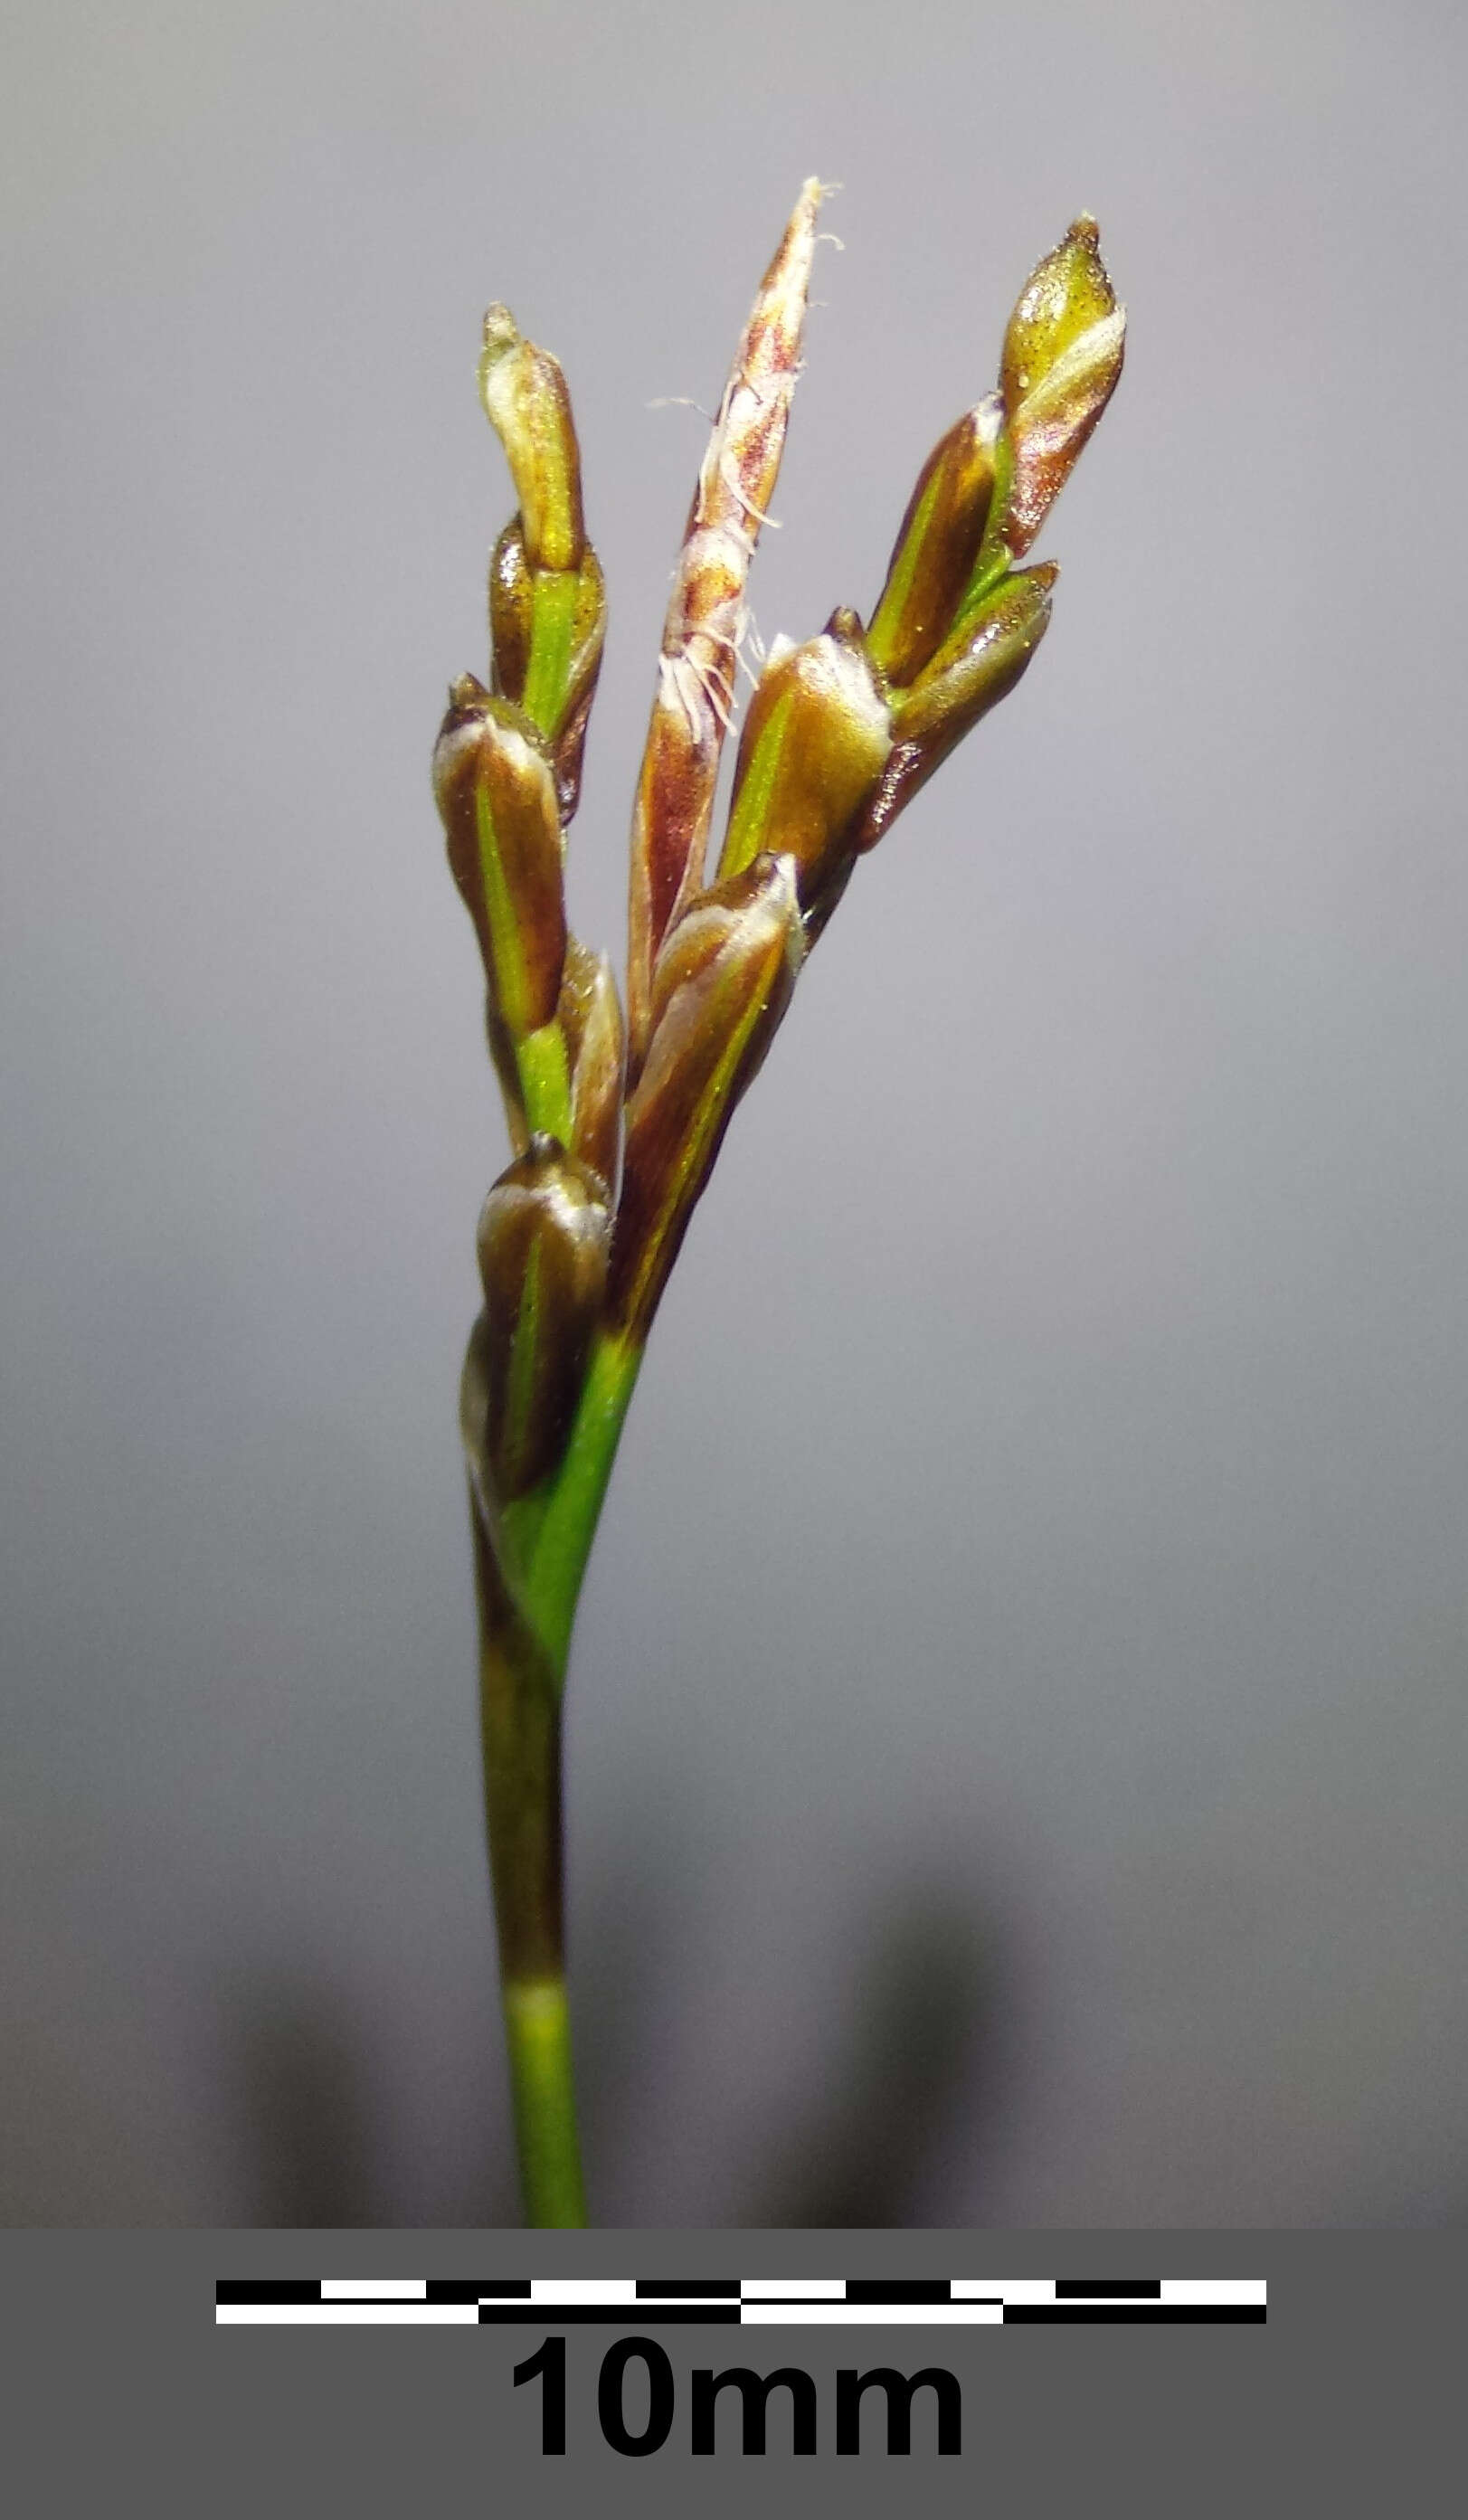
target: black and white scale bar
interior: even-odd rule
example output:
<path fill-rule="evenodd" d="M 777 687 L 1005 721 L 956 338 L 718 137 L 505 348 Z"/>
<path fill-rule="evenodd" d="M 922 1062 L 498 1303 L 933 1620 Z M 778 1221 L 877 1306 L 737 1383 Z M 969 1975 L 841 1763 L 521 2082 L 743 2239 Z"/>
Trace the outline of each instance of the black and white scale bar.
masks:
<path fill-rule="evenodd" d="M 1268 2312 L 1264 2279 L 1101 2278 L 665 2279 L 548 2277 L 541 2278 L 228 2279 L 216 2283 L 216 2325 L 472 2325 L 661 2327 L 667 2325 L 958 2326 L 1012 2323 L 1263 2323 Z"/>

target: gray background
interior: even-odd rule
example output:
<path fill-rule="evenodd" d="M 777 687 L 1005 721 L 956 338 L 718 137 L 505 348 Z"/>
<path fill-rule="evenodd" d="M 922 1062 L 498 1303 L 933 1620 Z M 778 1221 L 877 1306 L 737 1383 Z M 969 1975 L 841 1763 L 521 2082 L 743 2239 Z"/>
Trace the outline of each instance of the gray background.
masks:
<path fill-rule="evenodd" d="M 455 2224 L 513 2219 L 477 1805 L 467 1545 L 453 1416 L 479 1197 L 502 1159 L 468 928 L 443 871 L 425 766 L 448 674 L 483 662 L 482 562 L 510 492 L 472 390 L 479 312 L 501 292 L 569 371 L 614 615 L 571 872 L 575 922 L 597 943 L 620 935 L 627 816 L 664 593 L 701 439 L 698 417 L 653 396 L 715 397 L 749 292 L 804 174 L 841 178 L 780 492 L 754 587 L 764 636 L 870 600 L 916 463 L 993 373 L 1004 312 L 1030 265 L 1079 207 L 1093 209 L 1134 328 L 1119 398 L 1042 542 L 1066 572 L 1041 662 L 861 874 L 731 1141 L 661 1317 L 587 1590 L 570 1699 L 571 1922 L 596 2206 L 620 2224 L 1335 2224 L 1458 2220 L 1464 2196 L 1463 1505 L 1468 1469 L 1460 418 L 1467 382 L 1459 195 L 1466 27 L 1451 7 L 1096 8 L 145 6 L 22 12 L 6 92 L 3 1102 L 4 2212 L 12 2222 Z"/>
<path fill-rule="evenodd" d="M 6 2465 L 38 2508 L 90 2508 L 127 2461 L 147 2467 L 152 2511 L 196 2515 L 204 2479 L 211 2515 L 347 2508 L 396 2520 L 431 2476 L 436 2499 L 508 2508 L 528 2487 L 536 2512 L 580 2512 L 589 2482 L 601 2507 L 656 2515 L 725 2511 L 805 2516 L 827 2463 L 843 2514 L 889 2513 L 920 2480 L 924 2514 L 974 2513 L 976 2485 L 1002 2508 L 1088 2509 L 1107 2496 L 1145 2520 L 1177 2513 L 1180 2479 L 1196 2520 L 1266 2506 L 1368 2516 L 1393 2507 L 1405 2464 L 1423 2480 L 1456 2474 L 1463 2246 L 1459 2232 L 1149 2233 L 980 2235 L 911 2231 L 818 2235 L 823 2265 L 903 2273 L 1000 2264 L 1036 2273 L 1115 2272 L 1119 2258 L 1161 2273 L 1266 2274 L 1270 2298 L 1267 2325 L 1186 2327 L 786 2329 L 639 2328 L 663 2342 L 677 2377 L 676 2424 L 661 2452 L 629 2461 L 606 2449 L 596 2420 L 597 2368 L 617 2331 L 568 2328 L 566 2455 L 541 2457 L 539 2387 L 513 2387 L 512 2369 L 541 2340 L 506 2329 L 216 2330 L 211 2322 L 217 2275 L 485 2274 L 509 2262 L 540 2272 L 623 2274 L 639 2261 L 795 2274 L 811 2270 L 811 2234 L 685 2233 L 654 2243 L 631 2234 L 335 2233 L 33 2231 L 4 2235 L 0 2259 L 15 2304 Z M 830 2391 L 834 2368 L 947 2366 L 963 2391 L 962 2456 L 939 2459 L 932 2449 L 931 2403 L 916 2405 L 912 2457 L 894 2469 L 867 2423 L 859 2459 L 834 2456 Z M 821 2400 L 817 2464 L 790 2460 L 788 2416 L 777 2392 L 764 2460 L 748 2465 L 722 2409 L 717 2455 L 690 2463 L 688 2373 L 741 2362 L 765 2373 L 791 2362 L 813 2372 Z"/>

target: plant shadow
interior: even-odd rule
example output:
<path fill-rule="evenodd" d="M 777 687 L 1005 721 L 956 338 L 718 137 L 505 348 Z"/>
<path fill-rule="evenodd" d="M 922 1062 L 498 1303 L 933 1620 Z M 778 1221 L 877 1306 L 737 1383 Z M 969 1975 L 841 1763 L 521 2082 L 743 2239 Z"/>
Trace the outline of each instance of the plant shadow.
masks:
<path fill-rule="evenodd" d="M 768 2161 L 739 2219 L 744 2228 L 812 2229 L 941 2227 L 956 2219 L 934 2195 L 934 2171 L 961 2114 L 965 2150 L 982 2163 L 1003 2125 L 1008 2076 L 1007 2000 L 1001 1958 L 993 1934 L 972 1912 L 936 1894 L 913 1894 L 872 1938 L 859 1979 L 854 2022 L 830 2076 L 831 2105 L 814 2105 Z M 974 2221 L 972 2187 L 965 2182 L 964 2220 Z"/>
<path fill-rule="evenodd" d="M 898 1905 L 890 1899 L 859 1968 L 849 2032 L 829 2076 L 753 2176 L 734 2221 L 736 2228 L 915 2228 L 954 2221 L 935 2198 L 934 2177 L 961 2116 L 964 2149 L 982 2163 L 1003 2125 L 1008 2048 L 1005 1975 L 992 1923 L 934 1890 L 910 1890 Z M 245 1988 L 233 2008 L 247 2225 L 275 2228 L 402 2228 L 403 2213 L 378 2166 L 378 2119 L 363 2042 L 338 1997 L 314 1980 L 261 1974 Z M 620 2167 L 629 2156 L 648 2058 L 671 2037 L 666 2008 L 677 1973 L 662 1936 L 678 1908 L 674 1852 L 649 1863 L 645 1836 L 641 1858 L 601 1900 L 582 1984 L 579 2045 L 592 2072 L 588 2078 L 587 2145 L 592 2191 L 614 2204 Z M 520 2225 L 512 2159 L 490 2159 L 450 2210 L 432 2219 L 446 2228 L 512 2229 Z M 963 2220 L 974 2221 L 971 2183 L 965 2179 Z"/>
<path fill-rule="evenodd" d="M 372 2113 L 361 2042 L 328 1987 L 260 1975 L 237 1999 L 235 2021 L 245 2173 L 253 2194 L 248 2223 L 263 2228 L 379 2228 L 384 2204 L 373 2168 Z"/>

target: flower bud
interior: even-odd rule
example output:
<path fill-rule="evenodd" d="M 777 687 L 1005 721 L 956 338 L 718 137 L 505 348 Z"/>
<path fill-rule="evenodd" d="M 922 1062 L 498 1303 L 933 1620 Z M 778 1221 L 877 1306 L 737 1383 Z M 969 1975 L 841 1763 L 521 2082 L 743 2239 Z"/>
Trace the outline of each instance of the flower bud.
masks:
<path fill-rule="evenodd" d="M 501 534 L 492 555 L 489 583 L 493 693 L 526 709 L 538 610 L 544 632 L 548 614 L 559 614 L 553 630 L 553 680 L 561 698 L 553 723 L 541 727 L 551 752 L 562 824 L 570 820 L 577 805 L 587 727 L 601 666 L 606 622 L 604 578 L 593 546 L 586 543 L 577 572 L 531 572 L 520 520 L 516 516 Z M 569 600 L 562 605 L 558 590 L 564 589 Z"/>
<path fill-rule="evenodd" d="M 587 728 L 601 663 L 606 622 L 606 604 L 602 571 L 595 551 L 587 544 L 580 566 L 570 631 L 570 650 L 564 702 L 550 740 L 562 824 L 570 821 L 578 802 Z"/>
<path fill-rule="evenodd" d="M 790 997 L 805 948 L 793 859 L 763 856 L 698 897 L 669 932 L 654 966 L 647 1057 L 627 1108 L 623 1172 L 608 1284 L 608 1317 L 628 1337 L 644 1337 L 735 1104 L 756 1072 Z"/>
<path fill-rule="evenodd" d="M 478 932 L 494 1010 L 516 1044 L 550 1021 L 556 1011 L 565 952 L 561 832 L 552 769 L 533 728 L 517 709 L 488 694 L 467 674 L 451 687 L 450 705 L 434 748 L 434 792 L 447 832 L 450 867 Z"/>
<path fill-rule="evenodd" d="M 610 1221 L 602 1182 L 551 1138 L 538 1135 L 493 1186 L 478 1221 L 477 1251 L 486 1302 L 478 1355 L 485 1412 L 483 1456 L 496 1503 L 506 1506 L 553 1473 L 564 1453 L 604 1287 Z"/>
<path fill-rule="evenodd" d="M 582 754 L 606 634 L 606 581 L 592 544 L 586 544 L 566 612 L 564 660 L 556 656 L 556 687 L 564 680 L 564 696 L 556 724 L 541 729 L 551 749 L 561 800 L 561 822 L 569 822 L 582 779 Z M 532 573 L 518 517 L 512 517 L 496 545 L 488 569 L 488 628 L 496 697 L 525 709 L 536 628 L 536 597 L 571 584 L 571 571 Z"/>
<path fill-rule="evenodd" d="M 868 656 L 895 686 L 909 685 L 928 661 L 952 625 L 956 608 L 973 571 L 991 511 L 996 483 L 996 451 L 1003 420 L 1002 402 L 996 394 L 963 415 L 932 452 L 918 477 L 891 556 L 885 586 L 865 640 Z"/>
<path fill-rule="evenodd" d="M 762 854 L 777 853 L 795 861 L 803 905 L 824 888 L 848 848 L 849 832 L 880 778 L 893 744 L 889 709 L 867 658 L 856 615 L 838 610 L 822 636 L 771 659 L 751 699 L 741 734 L 729 825 L 720 865 L 721 879 L 736 875 Z"/>
<path fill-rule="evenodd" d="M 1007 504 L 1005 538 L 1014 558 L 1027 550 L 1107 403 L 1123 365 L 1125 321 L 1099 254 L 1096 222 L 1083 216 L 1032 274 L 1010 318 L 1003 346 L 1001 384 L 1013 450 L 1014 474 Z"/>
<path fill-rule="evenodd" d="M 501 533 L 492 552 L 489 574 L 492 691 L 519 706 L 529 666 L 534 621 L 534 579 L 526 557 L 523 529 L 517 514 Z"/>
<path fill-rule="evenodd" d="M 1008 575 L 951 635 L 910 692 L 898 695 L 894 709 L 895 747 L 881 783 L 853 840 L 860 852 L 871 848 L 903 808 L 969 729 L 1015 687 L 1049 622 L 1051 588 L 1059 571 L 1050 563 Z"/>
<path fill-rule="evenodd" d="M 486 313 L 477 381 L 486 415 L 502 440 L 514 481 L 528 563 L 532 570 L 578 568 L 584 546 L 578 445 L 563 373 L 555 357 L 523 338 L 507 307 L 496 303 Z"/>
<path fill-rule="evenodd" d="M 572 936 L 569 941 L 557 1012 L 566 1048 L 571 1087 L 571 1151 L 601 1178 L 609 1196 L 617 1182 L 625 1043 L 620 1005 L 609 957 L 598 957 Z"/>

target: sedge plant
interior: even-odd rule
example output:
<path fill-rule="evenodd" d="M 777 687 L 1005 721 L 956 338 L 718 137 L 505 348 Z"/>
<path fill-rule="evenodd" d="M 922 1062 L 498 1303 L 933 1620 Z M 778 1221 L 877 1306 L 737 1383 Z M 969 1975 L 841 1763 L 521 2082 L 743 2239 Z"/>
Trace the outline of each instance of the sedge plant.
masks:
<path fill-rule="evenodd" d="M 747 574 L 778 473 L 796 377 L 822 186 L 805 184 L 740 337 L 693 494 L 666 616 L 632 820 L 625 1012 L 611 967 L 568 931 L 562 876 L 605 628 L 603 576 L 585 528 L 578 444 L 562 369 L 496 304 L 485 318 L 479 393 L 509 461 L 517 506 L 489 562 L 490 682 L 466 674 L 453 684 L 432 765 L 452 874 L 474 925 L 487 982 L 487 1042 L 504 1100 L 513 1158 L 487 1194 L 476 1236 L 484 1303 L 469 1339 L 461 1394 L 479 1613 L 483 1774 L 506 2032 L 524 2209 L 534 2227 L 585 2223 L 566 1993 L 561 1847 L 561 1706 L 578 1598 L 624 1420 L 658 1304 L 734 1108 L 762 1064 L 804 965 L 859 864 L 962 737 L 1019 682 L 1048 625 L 1056 569 L 1026 555 L 1118 381 L 1125 323 L 1100 257 L 1095 222 L 1081 217 L 1027 280 L 1004 334 L 998 387 L 953 423 L 918 472 L 870 618 L 841 606 L 815 638 L 772 647 L 742 720 L 727 823 L 711 863 L 714 799 L 745 626 Z"/>

